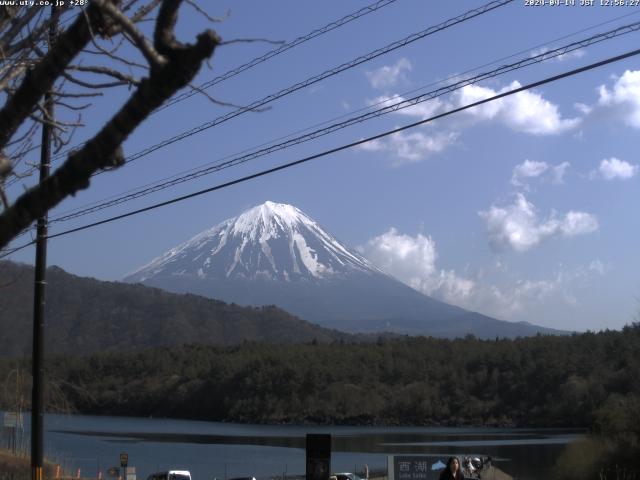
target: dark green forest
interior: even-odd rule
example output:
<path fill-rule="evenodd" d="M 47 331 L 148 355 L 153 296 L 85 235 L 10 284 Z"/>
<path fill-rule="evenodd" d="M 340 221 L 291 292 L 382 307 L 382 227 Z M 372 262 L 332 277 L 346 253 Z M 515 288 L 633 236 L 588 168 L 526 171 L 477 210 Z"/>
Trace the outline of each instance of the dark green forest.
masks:
<path fill-rule="evenodd" d="M 103 281 L 75 276 L 54 266 L 47 271 L 46 333 L 47 352 L 80 355 L 106 350 L 128 351 L 153 347 L 165 347 L 184 344 L 223 345 L 238 344 L 245 340 L 278 343 L 306 342 L 315 339 L 321 342 L 355 338 L 349 334 L 323 328 L 300 319 L 274 306 L 244 307 L 194 295 L 171 293 L 137 284 Z M 0 260 L 0 356 L 19 356 L 31 353 L 34 267 Z"/>
<path fill-rule="evenodd" d="M 640 424 L 640 324 L 618 331 L 509 339 L 479 340 L 472 337 L 453 340 L 418 337 L 383 339 L 370 343 L 333 342 L 280 345 L 247 342 L 234 347 L 179 346 L 126 353 L 110 351 L 82 357 L 54 356 L 46 359 L 50 404 L 77 412 L 95 414 L 167 417 L 255 423 L 518 426 L 525 427 L 576 427 L 589 429 L 593 435 L 567 449 L 559 463 L 558 478 L 596 478 L 603 469 L 618 465 L 639 470 Z M 29 360 L 0 359 L 0 378 L 5 379 L 1 408 L 14 408 L 15 388 L 8 384 L 17 370 L 29 372 Z M 30 398 L 28 380 L 22 384 L 24 398 Z"/>
<path fill-rule="evenodd" d="M 84 357 L 55 356 L 48 359 L 48 374 L 74 410 L 84 413 L 188 418 L 228 421 L 276 423 L 324 423 L 446 425 L 478 425 L 568 427 L 590 427 L 605 406 L 620 399 L 634 399 L 640 397 L 640 326 L 634 325 L 619 331 L 487 341 L 473 338 L 450 340 L 419 337 L 408 337 L 396 340 L 382 339 L 373 343 L 316 343 L 281 345 L 248 342 L 236 347 L 185 346 L 153 349 L 132 353 L 106 352 Z M 18 361 L 6 359 L 0 362 L 0 378 L 5 378 Z"/>

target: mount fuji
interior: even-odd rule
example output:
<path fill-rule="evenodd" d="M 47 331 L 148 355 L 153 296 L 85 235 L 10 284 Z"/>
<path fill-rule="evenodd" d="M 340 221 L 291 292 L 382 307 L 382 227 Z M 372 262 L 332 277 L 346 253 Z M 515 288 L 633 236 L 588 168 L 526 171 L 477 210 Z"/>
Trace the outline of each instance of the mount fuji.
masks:
<path fill-rule="evenodd" d="M 274 304 L 304 319 L 326 327 L 352 332 L 388 332 L 453 337 L 471 334 L 481 338 L 510 337 L 559 332 L 522 322 L 517 323 L 501 321 L 442 302 L 418 292 L 385 273 L 355 251 L 345 246 L 302 211 L 291 205 L 266 202 L 199 234 L 125 277 L 126 282 L 137 282 L 178 293 L 193 293 L 237 304 L 258 306 Z"/>

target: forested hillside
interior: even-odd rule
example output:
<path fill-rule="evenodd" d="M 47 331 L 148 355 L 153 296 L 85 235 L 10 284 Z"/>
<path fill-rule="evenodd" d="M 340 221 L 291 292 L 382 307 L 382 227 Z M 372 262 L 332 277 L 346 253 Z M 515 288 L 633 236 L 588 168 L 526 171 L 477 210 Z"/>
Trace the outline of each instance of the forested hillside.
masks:
<path fill-rule="evenodd" d="M 280 343 L 313 341 L 325 342 L 354 338 L 348 334 L 323 328 L 300 319 L 276 307 L 243 307 L 193 295 L 179 295 L 144 286 L 102 281 L 72 275 L 57 267 L 48 268 L 46 303 L 46 348 L 48 353 L 87 354 L 104 350 L 124 350 L 141 349 L 156 346 L 175 346 L 184 344 L 233 345 L 247 340 Z M 29 354 L 31 349 L 33 294 L 33 267 L 4 261 L 0 263 L 0 356 L 19 356 Z"/>
<path fill-rule="evenodd" d="M 47 361 L 49 378 L 54 380 L 74 408 L 84 413 L 175 417 L 230 421 L 279 423 L 283 422 L 408 424 L 489 425 L 588 427 L 594 424 L 594 419 L 613 404 L 640 398 L 640 327 L 636 325 L 623 330 L 558 337 L 542 336 L 510 340 L 483 341 L 472 338 L 449 340 L 415 337 L 364 344 L 336 343 L 332 344 L 276 345 L 248 343 L 232 348 L 189 346 L 156 349 L 135 353 L 106 353 L 83 357 L 54 357 Z M 7 378 L 7 370 L 16 366 L 15 360 L 1 362 L 0 378 Z"/>

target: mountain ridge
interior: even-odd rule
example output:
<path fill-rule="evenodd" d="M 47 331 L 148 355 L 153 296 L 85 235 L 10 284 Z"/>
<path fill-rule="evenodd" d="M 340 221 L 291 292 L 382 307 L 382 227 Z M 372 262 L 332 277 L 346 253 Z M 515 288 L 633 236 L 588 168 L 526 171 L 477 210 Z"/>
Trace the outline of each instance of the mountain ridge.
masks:
<path fill-rule="evenodd" d="M 340 243 L 335 236 L 321 228 L 318 223 L 295 206 L 268 201 L 206 230 L 166 252 L 124 278 L 128 282 L 137 282 L 179 293 L 189 292 L 242 305 L 274 304 L 295 315 L 322 326 L 354 333 L 391 331 L 396 333 L 453 337 L 472 334 L 481 338 L 509 337 L 562 332 L 529 324 L 507 322 L 451 305 L 423 294 L 385 273 L 356 251 Z"/>
<path fill-rule="evenodd" d="M 181 295 L 146 286 L 103 281 L 71 274 L 56 266 L 47 268 L 46 319 L 46 337 L 47 353 L 72 354 L 86 354 L 104 350 L 121 351 L 151 347 L 168 347 L 186 344 L 197 344 L 215 346 L 232 346 L 246 341 L 265 342 L 277 344 L 314 342 L 327 343 L 338 341 L 350 342 L 364 340 L 342 332 L 326 329 L 298 318 L 272 305 L 258 308 L 234 305 L 191 294 Z M 30 356 L 31 346 L 34 270 L 32 266 L 0 260 L 0 356 Z"/>
<path fill-rule="evenodd" d="M 320 227 L 318 223 L 294 206 L 268 201 L 237 216 L 228 219 L 198 234 L 124 277 L 125 280 L 134 278 L 144 282 L 150 275 L 171 267 L 185 253 L 192 251 L 201 252 L 194 261 L 206 254 L 202 249 L 209 247 L 209 254 L 195 273 L 202 278 L 209 276 L 229 278 L 246 277 L 255 278 L 259 276 L 290 282 L 294 277 L 311 278 L 328 278 L 350 269 L 385 274 L 357 252 L 348 251 L 337 239 Z M 212 263 L 223 250 L 235 247 L 231 263 L 225 257 L 224 275 L 212 268 Z M 290 263 L 283 266 L 276 265 L 273 245 L 282 253 L 283 246 L 280 240 L 286 239 Z M 255 252 L 247 251 L 247 245 L 258 244 L 259 248 Z M 317 255 L 320 250 L 327 253 L 322 259 Z M 171 270 L 172 274 L 181 274 L 189 270 L 177 271 Z M 304 235 L 303 228 L 310 232 L 312 236 Z M 315 250 L 309 243 L 310 238 L 315 245 Z"/>

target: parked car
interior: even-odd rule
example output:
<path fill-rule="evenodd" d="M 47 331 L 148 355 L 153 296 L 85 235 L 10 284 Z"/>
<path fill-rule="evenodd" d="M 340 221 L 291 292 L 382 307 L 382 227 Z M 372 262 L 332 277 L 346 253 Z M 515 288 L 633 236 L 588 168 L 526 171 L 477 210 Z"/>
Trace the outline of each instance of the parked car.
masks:
<path fill-rule="evenodd" d="M 353 473 L 343 472 L 345 473 L 335 473 L 331 476 L 335 476 L 337 480 L 363 480 L 362 478 L 357 475 Z"/>
<path fill-rule="evenodd" d="M 164 471 L 152 474 L 147 477 L 147 480 L 191 480 L 191 475 L 189 471 L 183 470 L 170 470 L 168 471 Z"/>

